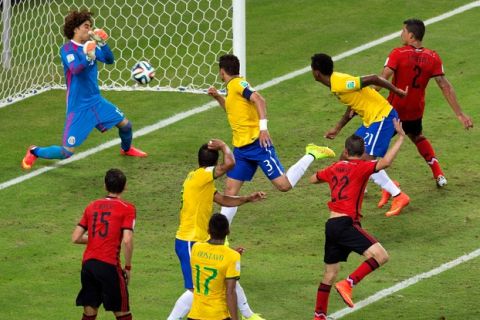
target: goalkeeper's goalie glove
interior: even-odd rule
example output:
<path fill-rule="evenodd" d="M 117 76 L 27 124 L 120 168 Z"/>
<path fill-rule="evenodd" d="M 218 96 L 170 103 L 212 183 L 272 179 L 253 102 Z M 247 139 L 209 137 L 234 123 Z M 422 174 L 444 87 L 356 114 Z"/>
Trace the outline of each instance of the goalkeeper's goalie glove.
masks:
<path fill-rule="evenodd" d="M 83 52 L 84 52 L 86 56 L 88 61 L 92 61 L 96 59 L 95 51 L 96 47 L 96 42 L 94 41 L 88 41 L 84 44 L 83 48 Z"/>
<path fill-rule="evenodd" d="M 105 45 L 107 40 L 109 37 L 107 33 L 102 29 L 96 29 L 92 31 L 89 31 L 90 39 L 94 41 L 101 47 Z"/>

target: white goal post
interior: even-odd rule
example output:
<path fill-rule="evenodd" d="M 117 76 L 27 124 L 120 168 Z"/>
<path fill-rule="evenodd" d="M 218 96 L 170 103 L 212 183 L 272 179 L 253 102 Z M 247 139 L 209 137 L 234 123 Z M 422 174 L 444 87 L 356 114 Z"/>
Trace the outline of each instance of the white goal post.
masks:
<path fill-rule="evenodd" d="M 67 41 L 63 35 L 64 18 L 70 10 L 88 9 L 94 13 L 94 27 L 103 28 L 110 34 L 109 43 L 115 56 L 115 64 L 107 66 L 100 65 L 99 82 L 102 90 L 131 90 L 176 91 L 199 93 L 205 93 L 207 88 L 212 85 L 222 87 L 218 74 L 218 59 L 220 55 L 233 52 L 241 60 L 241 74 L 245 76 L 246 65 L 245 48 L 245 0 L 40 0 L 0 0 L 1 21 L 0 108 L 44 91 L 52 89 L 65 88 L 63 69 L 59 54 L 60 47 Z M 156 70 L 156 78 L 146 86 L 137 85 L 130 77 L 130 70 L 136 62 L 141 60 L 149 61 Z"/>

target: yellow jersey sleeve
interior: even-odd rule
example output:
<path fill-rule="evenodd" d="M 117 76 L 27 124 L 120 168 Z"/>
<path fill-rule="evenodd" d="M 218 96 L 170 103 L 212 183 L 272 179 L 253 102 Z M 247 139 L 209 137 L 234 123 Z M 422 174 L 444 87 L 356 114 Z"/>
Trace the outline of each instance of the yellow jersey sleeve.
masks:
<path fill-rule="evenodd" d="M 190 172 L 184 182 L 182 193 L 182 205 L 180 213 L 180 223 L 176 234 L 176 238 L 186 241 L 206 241 L 208 238 L 208 222 L 212 214 L 213 208 L 213 200 L 216 189 L 214 183 L 214 167 L 200 168 Z"/>
<path fill-rule="evenodd" d="M 334 72 L 330 78 L 331 84 L 331 91 L 334 93 L 340 93 L 356 91 L 361 89 L 361 78 L 357 76 L 353 76 L 346 74 Z"/>
<path fill-rule="evenodd" d="M 250 97 L 255 91 L 245 79 L 240 77 L 238 77 L 230 80 L 227 85 L 227 95 L 225 99 L 225 107 L 229 124 L 232 130 L 232 144 L 236 147 L 241 147 L 252 143 L 259 137 L 259 118 L 256 106 L 250 99 Z"/>
<path fill-rule="evenodd" d="M 331 92 L 344 104 L 351 107 L 362 119 L 364 126 L 369 127 L 374 122 L 382 121 L 383 118 L 388 116 L 392 109 L 392 107 L 385 98 L 372 88 L 368 87 L 362 87 L 361 78 L 337 72 L 333 72 L 330 78 Z"/>

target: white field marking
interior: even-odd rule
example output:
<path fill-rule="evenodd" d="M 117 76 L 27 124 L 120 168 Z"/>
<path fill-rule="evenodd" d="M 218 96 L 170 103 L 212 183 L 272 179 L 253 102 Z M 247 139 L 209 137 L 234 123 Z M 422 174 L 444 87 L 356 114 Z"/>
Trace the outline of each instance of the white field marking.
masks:
<path fill-rule="evenodd" d="M 74 161 L 77 161 L 120 143 L 118 138 L 109 141 L 96 147 L 74 155 L 71 158 L 59 161 L 54 165 L 38 169 L 19 177 L 7 181 L 0 184 L 0 190 L 7 188 L 49 171 Z M 191 116 L 208 110 L 216 106 L 216 102 L 210 102 L 185 112 L 180 113 L 134 132 L 134 137 L 139 137 L 145 135 Z M 399 31 L 347 51 L 333 57 L 333 60 L 337 61 L 368 49 L 393 39 L 399 36 Z M 471 9 L 480 6 L 480 0 L 478 0 L 438 16 L 425 21 L 426 25 L 435 23 Z M 255 87 L 258 89 L 265 89 L 308 72 L 310 71 L 310 66 L 306 67 L 276 78 Z"/>
<path fill-rule="evenodd" d="M 356 303 L 354 308 L 345 308 L 334 313 L 334 314 L 329 315 L 335 319 L 339 319 L 348 314 L 355 312 L 364 307 L 388 296 L 394 293 L 406 288 L 419 282 L 425 279 L 432 277 L 457 266 L 463 263 L 471 260 L 476 258 L 480 256 L 480 248 L 449 262 L 443 264 L 436 268 L 424 273 L 419 274 L 403 281 L 398 283 L 390 288 L 384 289 L 367 298 Z"/>

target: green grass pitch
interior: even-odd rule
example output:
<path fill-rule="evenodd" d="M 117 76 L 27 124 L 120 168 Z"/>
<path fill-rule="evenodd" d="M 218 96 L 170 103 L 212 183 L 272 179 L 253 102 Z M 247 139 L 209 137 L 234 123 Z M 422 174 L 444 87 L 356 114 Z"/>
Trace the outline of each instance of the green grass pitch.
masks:
<path fill-rule="evenodd" d="M 165 319 L 183 289 L 180 268 L 174 252 L 174 237 L 178 222 L 181 185 L 188 171 L 196 167 L 196 152 L 199 146 L 211 138 L 220 138 L 230 143 L 231 135 L 223 110 L 214 108 L 134 140 L 134 144 L 150 153 L 147 159 L 124 158 L 119 155 L 119 147 L 113 147 L 0 191 L 0 319 L 80 319 L 82 310 L 73 305 L 80 286 L 79 274 L 83 247 L 71 244 L 70 236 L 86 205 L 92 200 L 104 196 L 102 177 L 110 167 L 122 168 L 129 179 L 124 198 L 136 204 L 138 213 L 130 290 L 132 311 L 135 319 Z M 388 174 L 399 181 L 412 200 L 402 215 L 387 220 L 383 210 L 375 208 L 380 193 L 374 184 L 369 185 L 363 208 L 363 226 L 380 240 L 391 256 L 390 262 L 366 278 L 354 291 L 354 300 L 359 301 L 379 291 L 477 249 L 480 235 L 480 210 L 478 206 L 479 157 L 480 137 L 477 127 L 467 133 L 456 119 L 433 80 L 427 94 L 424 133 L 432 142 L 449 182 L 445 189 L 437 189 L 428 168 L 412 144 L 407 140 Z M 323 234 L 329 196 L 327 186 L 310 185 L 304 177 L 292 192 L 282 193 L 275 190 L 260 171 L 252 181 L 244 186 L 242 193 L 263 189 L 269 195 L 265 202 L 241 206 L 232 226 L 231 244 L 247 248 L 242 260 L 242 283 L 252 307 L 267 319 L 302 320 L 312 318 L 317 288 L 323 272 Z M 409 0 L 335 1 L 296 0 L 292 1 L 247 1 L 247 76 L 253 86 L 307 66 L 313 53 L 324 52 L 335 55 L 399 30 L 404 19 L 414 17 L 428 19 L 470 2 L 442 0 L 413 1 Z M 354 119 L 333 142 L 325 140 L 322 134 L 340 118 L 345 108 L 307 73 L 261 91 L 267 101 L 270 132 L 282 163 L 287 168 L 301 156 L 307 143 L 326 144 L 340 154 L 344 140 L 360 123 Z M 466 263 L 400 291 L 343 318 L 349 319 L 480 319 L 478 308 L 480 260 L 476 258 Z M 29 144 L 46 145 L 60 144 L 64 118 L 65 91 L 52 91 L 0 109 L 0 184 L 23 175 L 19 163 Z M 447 77 L 453 84 L 463 109 L 478 125 L 478 50 L 480 8 L 476 8 L 428 26 L 423 45 L 437 51 L 443 59 Z M 119 106 L 138 129 L 210 101 L 205 95 L 147 92 L 105 92 L 104 96 Z M 379 73 L 390 50 L 401 44 L 398 38 L 337 62 L 336 70 L 358 75 Z M 116 129 L 103 134 L 93 131 L 78 153 L 117 137 Z M 344 277 L 363 260 L 353 253 L 338 276 Z M 332 291 L 329 308 L 332 313 L 345 307 L 338 295 Z M 305 177 L 330 163 L 324 160 L 313 163 Z M 113 319 L 112 315 L 101 310 L 97 319 Z M 34 170 L 56 162 L 39 160 Z M 222 191 L 224 182 L 221 178 L 216 187 Z"/>

